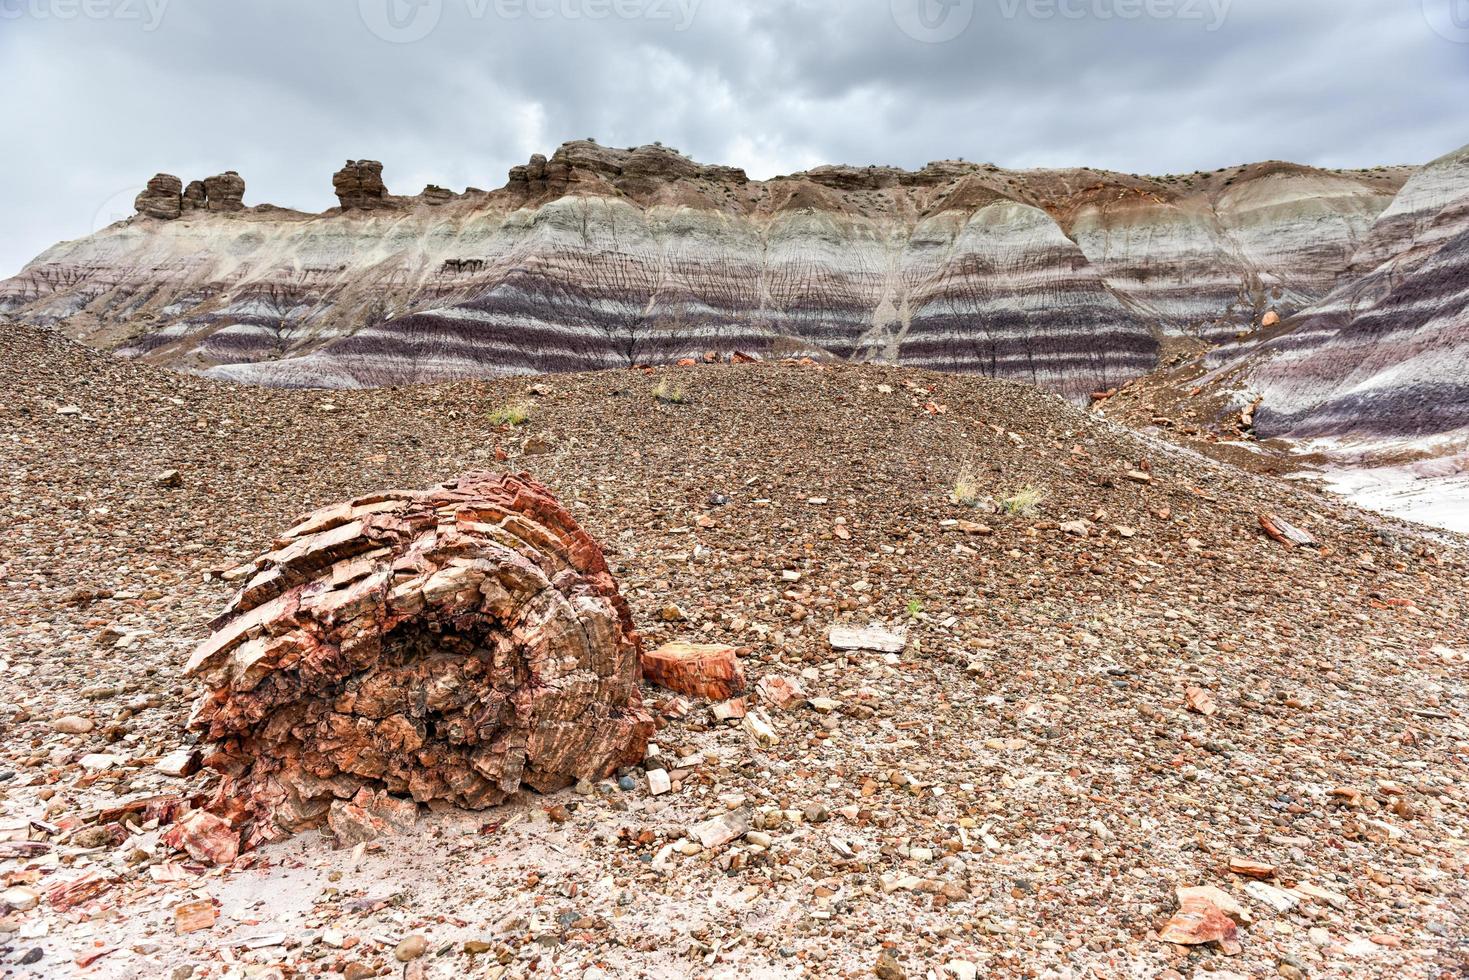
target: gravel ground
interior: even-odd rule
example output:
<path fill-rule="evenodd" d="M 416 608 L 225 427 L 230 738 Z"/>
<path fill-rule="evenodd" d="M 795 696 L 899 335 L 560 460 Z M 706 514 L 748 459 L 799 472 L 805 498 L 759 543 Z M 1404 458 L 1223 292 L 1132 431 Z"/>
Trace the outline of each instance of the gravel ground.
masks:
<path fill-rule="evenodd" d="M 46 333 L 11 326 L 4 332 L 0 606 L 0 976 L 178 977 L 859 976 L 1460 976 L 1468 968 L 1469 728 L 1464 718 L 1469 622 L 1469 554 L 1461 537 L 1434 535 L 1146 438 L 1022 386 L 898 369 L 764 364 L 591 374 L 354 393 L 234 388 L 115 361 Z M 469 468 L 526 469 L 553 489 L 604 546 L 648 644 L 686 638 L 740 645 L 752 684 L 767 675 L 797 678 L 812 702 L 781 710 L 754 697 L 779 736 L 773 746 L 651 688 L 675 788 L 653 797 L 644 774 L 480 813 L 426 812 L 416 833 L 345 851 L 315 832 L 258 850 L 227 869 L 204 869 L 157 845 L 158 830 L 97 820 L 99 810 L 152 794 L 200 792 L 211 777 L 167 778 L 153 762 L 180 746 L 193 688 L 178 670 L 230 593 L 219 573 L 251 558 L 303 511 L 375 489 L 430 486 Z M 1161 942 L 1179 886 L 1216 885 L 1245 907 L 1238 950 Z M 828 628 L 876 624 L 908 633 L 900 654 L 833 651 Z M 985 498 L 1039 494 L 1034 511 L 992 513 L 950 501 L 961 475 Z M 749 834 L 703 849 L 685 832 L 719 814 L 749 818 Z M 1315 536 L 1321 548 L 1290 550 L 1259 530 L 1267 510 Z M 218 913 L 210 927 L 179 935 L 175 909 L 192 902 Z M 509 431 L 489 423 L 495 410 L 524 400 L 530 419 Z M 1263 881 L 1230 871 L 1241 858 L 1274 866 Z"/>

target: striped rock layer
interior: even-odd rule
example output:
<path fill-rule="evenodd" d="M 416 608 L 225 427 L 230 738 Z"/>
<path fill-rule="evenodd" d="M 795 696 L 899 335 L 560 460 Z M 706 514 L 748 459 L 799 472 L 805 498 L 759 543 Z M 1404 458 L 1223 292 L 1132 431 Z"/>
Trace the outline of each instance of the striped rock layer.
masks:
<path fill-rule="evenodd" d="M 699 165 L 662 146 L 614 150 L 579 141 L 513 170 L 505 188 L 456 195 L 433 186 L 414 198 L 386 194 L 373 161 L 351 161 L 336 178 L 343 206 L 315 216 L 265 205 L 225 212 L 184 208 L 174 220 L 142 215 L 49 250 L 0 287 L 0 312 L 29 323 L 58 324 L 71 335 L 127 355 L 236 380 L 282 385 L 369 386 L 481 375 L 621 367 L 680 359 L 705 352 L 798 353 L 971 372 L 1041 384 L 1075 398 L 1153 369 L 1161 336 L 1179 333 L 1222 339 L 1258 323 L 1267 311 L 1292 314 L 1332 290 L 1411 170 L 1331 172 L 1272 162 L 1206 174 L 1151 178 L 1082 169 L 1015 172 L 953 160 L 910 172 L 889 168 L 827 167 L 761 182 L 732 168 Z"/>
<path fill-rule="evenodd" d="M 579 779 L 598 779 L 642 758 L 654 725 L 639 691 L 640 642 L 598 546 L 546 490 L 526 476 L 474 473 L 429 491 L 379 493 L 315 512 L 285 533 L 265 555 L 212 634 L 193 654 L 186 671 L 206 686 L 189 723 L 215 745 L 207 763 L 227 776 L 210 810 L 242 832 L 245 846 L 326 822 L 346 842 L 383 823 L 411 824 L 415 804 L 441 800 L 476 809 L 498 804 L 524 785 L 543 793 L 560 789 Z"/>
<path fill-rule="evenodd" d="M 1433 162 L 1414 175 L 1370 231 L 1350 265 L 1357 274 L 1315 304 L 1246 348 L 1221 351 L 1214 358 L 1223 365 L 1215 374 L 1263 399 L 1255 419 L 1261 436 L 1332 437 L 1394 441 L 1439 437 L 1469 441 L 1469 146 Z"/>

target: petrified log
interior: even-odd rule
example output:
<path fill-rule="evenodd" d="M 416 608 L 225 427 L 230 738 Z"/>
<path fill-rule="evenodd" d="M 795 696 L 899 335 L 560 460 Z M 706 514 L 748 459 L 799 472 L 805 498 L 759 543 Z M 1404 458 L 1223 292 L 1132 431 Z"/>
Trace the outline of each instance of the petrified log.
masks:
<path fill-rule="evenodd" d="M 209 809 L 245 831 L 244 846 L 330 821 L 355 826 L 368 817 L 392 822 L 395 805 L 443 799 L 474 810 L 498 804 L 523 786 L 550 793 L 581 778 L 598 779 L 642 758 L 654 725 L 639 692 L 640 641 L 598 545 L 548 493 L 527 476 L 473 473 L 429 491 L 383 492 L 317 511 L 286 532 L 255 564 L 255 571 L 186 668 L 208 686 L 189 722 L 217 744 L 207 764 L 227 775 Z"/>
<path fill-rule="evenodd" d="M 744 689 L 746 682 L 735 648 L 726 645 L 671 642 L 642 657 L 643 675 L 652 683 L 681 694 L 717 701 L 729 699 Z"/>
<path fill-rule="evenodd" d="M 1313 536 L 1291 524 L 1277 514 L 1267 513 L 1259 516 L 1260 525 L 1269 537 L 1291 548 L 1304 547 L 1316 547 L 1317 543 Z"/>

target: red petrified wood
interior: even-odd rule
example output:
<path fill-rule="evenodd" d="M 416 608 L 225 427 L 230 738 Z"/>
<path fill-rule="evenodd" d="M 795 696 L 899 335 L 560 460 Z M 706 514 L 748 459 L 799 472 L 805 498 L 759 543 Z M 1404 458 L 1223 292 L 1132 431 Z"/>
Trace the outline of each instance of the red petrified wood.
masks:
<path fill-rule="evenodd" d="M 681 694 L 717 701 L 727 700 L 745 688 L 745 678 L 734 647 L 723 645 L 707 645 L 674 642 L 663 645 L 655 651 L 644 655 L 642 660 L 643 674 L 650 682 Z"/>
<path fill-rule="evenodd" d="M 241 832 L 243 847 L 326 822 L 346 838 L 412 822 L 413 801 L 447 800 L 473 810 L 499 804 L 523 785 L 546 793 L 583 778 L 598 779 L 642 758 L 654 726 L 638 692 L 640 642 L 598 545 L 549 494 L 529 477 L 474 473 L 432 490 L 378 493 L 315 512 L 287 532 L 255 563 L 255 572 L 186 668 L 208 686 L 190 721 L 217 745 L 207 764 L 227 775 L 209 809 Z"/>

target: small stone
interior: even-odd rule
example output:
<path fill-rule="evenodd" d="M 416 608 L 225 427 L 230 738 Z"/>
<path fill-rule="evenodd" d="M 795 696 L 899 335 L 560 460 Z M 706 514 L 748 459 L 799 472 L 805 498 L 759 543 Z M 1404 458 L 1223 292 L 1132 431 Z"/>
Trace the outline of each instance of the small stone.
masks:
<path fill-rule="evenodd" d="M 189 777 L 200 770 L 202 763 L 202 756 L 198 751 L 189 749 L 180 749 L 159 759 L 155 766 L 157 770 L 165 775 L 178 778 Z"/>
<path fill-rule="evenodd" d="M 736 698 L 713 705 L 711 711 L 715 719 L 720 721 L 737 720 L 744 717 L 747 712 L 747 704 L 745 698 Z"/>
<path fill-rule="evenodd" d="M 1288 911 L 1300 902 L 1300 896 L 1267 884 L 1261 881 L 1252 881 L 1245 885 L 1245 892 L 1256 900 L 1278 912 Z"/>
<path fill-rule="evenodd" d="M 39 947 L 34 947 L 28 951 L 17 961 L 19 965 L 26 966 L 33 965 L 39 962 L 43 959 L 44 953 L 43 949 Z"/>
<path fill-rule="evenodd" d="M 408 962 L 424 955 L 428 948 L 428 940 L 422 934 L 415 934 L 404 939 L 395 947 L 394 956 L 400 962 Z"/>
<path fill-rule="evenodd" d="M 633 791 L 636 787 L 636 781 L 630 776 L 624 775 L 619 777 L 617 783 L 620 790 L 627 791 Z"/>
<path fill-rule="evenodd" d="M 832 626 L 828 635 L 828 641 L 834 650 L 863 650 L 887 653 L 901 653 L 907 645 L 907 636 L 901 632 L 887 630 L 877 627 L 862 629 L 840 626 Z"/>
<path fill-rule="evenodd" d="M 891 950 L 884 950 L 879 956 L 873 972 L 881 980 L 906 980 L 906 974 Z"/>
<path fill-rule="evenodd" d="M 205 810 L 197 809 L 191 811 L 178 821 L 159 839 L 166 846 L 185 851 L 197 860 L 219 865 L 232 863 L 239 854 L 239 836 L 226 821 Z"/>
<path fill-rule="evenodd" d="M 27 911 L 36 907 L 39 900 L 39 891 L 25 886 L 13 886 L 0 893 L 0 903 L 8 906 L 18 911 Z"/>
<path fill-rule="evenodd" d="M 723 814 L 697 824 L 690 828 L 690 833 L 703 848 L 714 848 L 730 842 L 744 835 L 750 828 L 750 813 L 744 809 Z"/>
<path fill-rule="evenodd" d="M 1229 868 L 1232 873 L 1245 877 L 1260 879 L 1272 878 L 1276 872 L 1275 866 L 1267 863 L 1246 858 L 1236 857 L 1230 859 Z"/>
<path fill-rule="evenodd" d="M 771 748 L 777 745 L 780 740 L 767 716 L 758 710 L 750 712 L 742 719 L 741 726 L 759 748 Z"/>
<path fill-rule="evenodd" d="M 642 667 L 645 678 L 652 683 L 680 694 L 717 701 L 728 700 L 745 687 L 745 678 L 735 647 L 719 644 L 696 644 L 673 641 L 642 657 Z"/>
<path fill-rule="evenodd" d="M 52 729 L 57 732 L 67 734 L 87 734 L 94 730 L 96 724 L 90 719 L 74 716 L 65 716 L 55 719 L 51 724 Z"/>
<path fill-rule="evenodd" d="M 662 795 L 671 791 L 672 785 L 671 778 L 666 771 L 659 769 L 648 771 L 648 785 L 650 794 L 655 796 Z"/>
<path fill-rule="evenodd" d="M 173 910 L 176 934 L 183 935 L 212 928 L 217 920 L 218 912 L 211 900 L 203 899 L 184 903 L 175 906 Z"/>
<path fill-rule="evenodd" d="M 181 473 L 175 469 L 167 469 L 157 474 L 153 479 L 154 484 L 160 487 L 167 488 L 177 488 L 182 486 L 183 482 Z"/>

